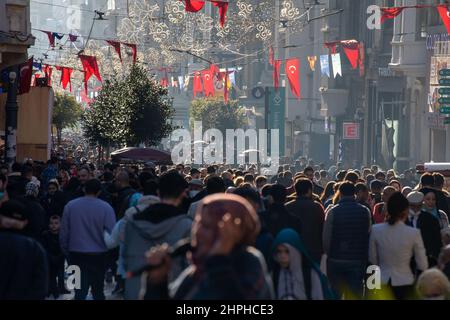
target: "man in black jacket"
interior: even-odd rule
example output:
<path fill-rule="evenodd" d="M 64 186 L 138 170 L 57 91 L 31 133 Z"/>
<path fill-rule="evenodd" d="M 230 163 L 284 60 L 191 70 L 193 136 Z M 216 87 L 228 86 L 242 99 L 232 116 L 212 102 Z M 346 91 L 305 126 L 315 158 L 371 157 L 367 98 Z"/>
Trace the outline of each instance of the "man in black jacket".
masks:
<path fill-rule="evenodd" d="M 125 212 L 128 208 L 130 204 L 130 200 L 132 195 L 138 192 L 130 186 L 130 177 L 127 171 L 123 170 L 118 172 L 114 183 L 117 191 L 117 197 L 113 203 L 113 207 L 115 210 L 117 219 L 122 218 Z"/>
<path fill-rule="evenodd" d="M 430 268 L 436 266 L 440 251 L 442 247 L 441 232 L 439 220 L 430 213 L 426 211 L 422 210 L 424 195 L 420 192 L 415 191 L 408 194 L 407 198 L 410 205 L 410 213 L 406 224 L 418 229 L 420 229 L 426 252 Z"/>
<path fill-rule="evenodd" d="M 267 212 L 267 227 L 272 236 L 276 237 L 278 233 L 282 230 L 287 228 L 291 228 L 295 230 L 299 234 L 301 234 L 300 222 L 299 218 L 295 216 L 286 209 L 285 204 L 287 196 L 286 188 L 278 183 L 273 185 L 269 186 L 269 204 Z"/>
<path fill-rule="evenodd" d="M 306 248 L 309 252 L 312 258 L 318 263 L 320 263 L 323 252 L 322 239 L 322 234 L 325 215 L 323 207 L 319 202 L 312 200 L 313 192 L 313 183 L 308 179 L 302 178 L 297 180 L 295 187 L 297 199 L 287 203 L 285 206 L 288 212 L 295 216 L 299 219 L 301 226 L 301 230 L 300 235 L 305 244 Z"/>
<path fill-rule="evenodd" d="M 29 216 L 25 208 L 21 203 L 14 200 L 11 200 L 4 203 L 0 209 L 0 245 L 0 286 L 0 300 L 43 300 L 47 294 L 48 278 L 48 270 L 47 259 L 45 251 L 37 241 L 22 234 L 24 229 L 28 222 Z"/>
<path fill-rule="evenodd" d="M 74 198 L 69 200 L 71 200 L 85 196 L 85 192 L 84 188 L 87 181 L 89 181 L 92 177 L 91 171 L 90 171 L 89 167 L 85 166 L 78 170 L 78 179 L 80 183 L 80 185 L 74 193 L 73 197 Z M 102 189 L 100 194 L 98 198 L 112 205 L 111 196 L 102 185 Z"/>

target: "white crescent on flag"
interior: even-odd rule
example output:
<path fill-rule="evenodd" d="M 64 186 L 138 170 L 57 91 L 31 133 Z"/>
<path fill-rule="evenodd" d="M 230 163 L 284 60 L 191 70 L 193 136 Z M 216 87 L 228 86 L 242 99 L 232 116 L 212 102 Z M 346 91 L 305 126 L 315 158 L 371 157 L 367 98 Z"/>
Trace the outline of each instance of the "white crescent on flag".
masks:
<path fill-rule="evenodd" d="M 289 70 L 293 75 L 297 69 L 295 66 L 291 66 L 290 65 Z"/>

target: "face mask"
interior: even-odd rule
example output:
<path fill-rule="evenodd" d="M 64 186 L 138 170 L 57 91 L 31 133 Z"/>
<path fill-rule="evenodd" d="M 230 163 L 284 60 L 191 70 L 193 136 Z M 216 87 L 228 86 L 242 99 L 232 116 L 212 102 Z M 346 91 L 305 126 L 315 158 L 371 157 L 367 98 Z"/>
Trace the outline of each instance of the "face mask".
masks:
<path fill-rule="evenodd" d="M 194 198 L 200 191 L 195 190 L 191 190 L 190 192 L 189 190 L 189 196 L 190 198 Z"/>

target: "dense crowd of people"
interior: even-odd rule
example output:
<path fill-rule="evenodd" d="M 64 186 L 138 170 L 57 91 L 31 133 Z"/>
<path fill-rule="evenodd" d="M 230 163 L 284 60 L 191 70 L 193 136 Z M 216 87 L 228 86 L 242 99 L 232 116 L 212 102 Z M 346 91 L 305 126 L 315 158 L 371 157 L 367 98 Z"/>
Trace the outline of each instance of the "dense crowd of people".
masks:
<path fill-rule="evenodd" d="M 89 294 L 96 300 L 105 300 L 105 283 L 115 283 L 114 294 L 125 299 L 234 299 L 322 300 L 328 299 L 450 299 L 450 198 L 445 186 L 445 179 L 440 173 L 425 173 L 420 176 L 410 169 L 400 175 L 393 170 L 383 171 L 376 165 L 359 169 L 345 169 L 340 163 L 325 170 L 325 166 L 297 161 L 292 165 L 281 166 L 275 176 L 260 175 L 256 166 L 236 167 L 213 165 L 201 168 L 180 164 L 174 166 L 156 165 L 150 162 L 140 166 L 122 166 L 110 163 L 100 167 L 87 163 L 76 164 L 53 157 L 45 167 L 38 166 L 31 160 L 0 168 L 0 299 L 43 299 L 69 293 L 67 266 L 78 266 L 80 271 L 79 285 L 74 289 L 74 299 L 85 300 Z M 377 266 L 379 285 L 374 284 L 370 266 Z"/>

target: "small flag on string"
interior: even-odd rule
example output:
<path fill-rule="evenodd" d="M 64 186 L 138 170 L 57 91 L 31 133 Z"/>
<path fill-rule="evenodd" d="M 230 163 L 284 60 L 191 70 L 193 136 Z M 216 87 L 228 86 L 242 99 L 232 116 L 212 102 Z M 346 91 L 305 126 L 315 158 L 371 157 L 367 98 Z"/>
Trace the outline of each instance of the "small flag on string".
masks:
<path fill-rule="evenodd" d="M 45 31 L 41 30 L 42 32 L 46 33 L 49 41 L 50 46 L 53 47 L 55 46 L 55 37 L 53 33 L 49 31 Z"/>
<path fill-rule="evenodd" d="M 53 36 L 59 40 L 61 40 L 64 36 L 64 34 L 59 34 L 55 32 L 53 32 Z"/>
<path fill-rule="evenodd" d="M 179 89 L 182 90 L 184 89 L 184 80 L 183 76 L 178 76 L 178 79 Z"/>
<path fill-rule="evenodd" d="M 317 61 L 317 56 L 308 56 L 308 60 L 311 71 L 315 71 L 315 65 Z"/>
<path fill-rule="evenodd" d="M 320 57 L 321 71 L 322 75 L 327 75 L 329 78 L 330 76 L 329 60 L 329 56 L 327 55 L 321 55 Z"/>
<path fill-rule="evenodd" d="M 121 46 L 121 43 L 117 41 L 110 40 L 106 40 L 106 42 L 112 46 L 115 50 L 118 55 L 121 62 L 122 62 L 121 49 L 120 44 Z"/>
<path fill-rule="evenodd" d="M 195 98 L 199 92 L 200 94 L 203 90 L 202 82 L 201 80 L 201 76 L 200 72 L 196 72 L 194 76 L 193 89 L 193 93 Z"/>
<path fill-rule="evenodd" d="M 98 66 L 97 61 L 95 56 L 79 55 L 79 57 L 82 63 L 85 76 L 84 75 L 85 92 L 86 96 L 88 92 L 88 87 L 87 83 L 90 78 L 92 75 L 96 76 L 99 81 L 101 82 L 102 80 Z"/>
<path fill-rule="evenodd" d="M 220 24 L 222 28 L 224 27 L 226 18 L 226 14 L 228 9 L 228 2 L 214 1 L 212 1 L 212 4 L 217 7 L 219 8 L 219 10 Z"/>
<path fill-rule="evenodd" d="M 71 34 L 69 34 L 69 40 L 72 42 L 76 42 L 78 38 L 78 36 Z"/>
<path fill-rule="evenodd" d="M 269 51 L 269 63 L 272 67 L 274 64 L 274 53 L 273 46 L 270 46 Z"/>
<path fill-rule="evenodd" d="M 276 91 L 278 91 L 279 85 L 280 72 L 281 60 L 275 60 L 274 62 L 273 79 L 274 87 Z"/>
<path fill-rule="evenodd" d="M 333 75 L 335 79 L 337 75 L 343 76 L 342 75 L 341 62 L 340 53 L 336 53 L 331 55 L 332 61 L 333 71 Z"/>
<path fill-rule="evenodd" d="M 187 91 L 189 86 L 190 81 L 190 77 L 189 75 L 185 75 L 184 78 L 184 91 Z"/>
<path fill-rule="evenodd" d="M 70 92 L 72 92 L 71 75 L 74 69 L 66 67 L 56 66 L 56 69 L 60 71 L 61 71 L 61 78 L 60 82 L 64 90 L 65 89 L 66 89 L 68 84 L 70 84 Z"/>

